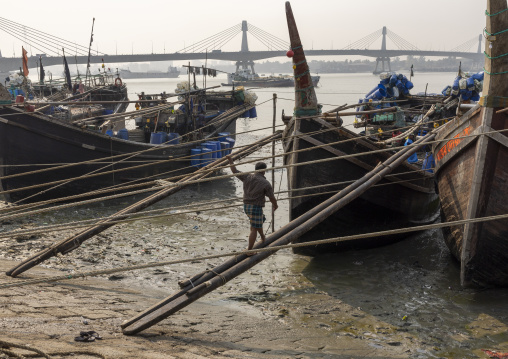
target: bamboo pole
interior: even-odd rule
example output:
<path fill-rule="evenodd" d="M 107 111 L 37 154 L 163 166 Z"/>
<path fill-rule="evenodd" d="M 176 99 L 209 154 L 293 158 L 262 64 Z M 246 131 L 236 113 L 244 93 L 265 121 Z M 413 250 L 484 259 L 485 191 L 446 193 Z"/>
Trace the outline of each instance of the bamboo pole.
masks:
<path fill-rule="evenodd" d="M 272 134 L 275 134 L 276 114 L 276 110 L 277 94 L 273 92 L 273 117 L 272 130 Z M 272 144 L 272 168 L 276 167 L 275 166 L 275 141 L 273 141 Z M 271 222 L 272 234 L 275 230 L 274 228 L 275 226 L 274 224 L 275 220 L 275 213 L 272 207 L 272 218 Z M 275 189 L 275 171 L 273 170 L 271 171 L 272 179 L 272 188 Z"/>
<path fill-rule="evenodd" d="M 121 326 L 125 335 L 133 335 L 150 327 L 236 277 L 276 252 L 275 249 L 272 253 L 268 251 L 259 253 L 251 257 L 240 255 L 213 269 L 191 279 L 184 289 L 160 302 L 134 317 L 124 322 Z M 254 248 L 278 246 L 287 244 L 304 234 L 334 213 L 358 197 L 389 173 L 415 152 L 419 146 L 403 149 L 392 156 L 383 163 L 343 190 L 267 237 L 264 243 L 260 243 Z M 415 143 L 423 145 L 435 137 L 435 133 L 430 133 Z"/>
<path fill-rule="evenodd" d="M 177 182 L 178 186 L 163 189 L 136 203 L 116 213 L 95 225 L 73 236 L 56 243 L 48 248 L 27 259 L 6 272 L 7 275 L 14 277 L 52 257 L 59 253 L 66 254 L 79 247 L 83 242 L 114 225 L 110 218 L 115 216 L 115 219 L 128 217 L 127 214 L 138 212 L 177 192 L 186 186 L 186 182 L 190 182 L 207 176 L 214 172 L 210 169 L 219 168 L 227 163 L 226 158 L 220 158 L 214 162 L 183 178 Z M 248 147 L 238 151 L 232 155 L 235 160 L 246 156 L 258 150 L 259 148 L 281 136 L 281 134 L 275 134 L 260 140 Z"/>

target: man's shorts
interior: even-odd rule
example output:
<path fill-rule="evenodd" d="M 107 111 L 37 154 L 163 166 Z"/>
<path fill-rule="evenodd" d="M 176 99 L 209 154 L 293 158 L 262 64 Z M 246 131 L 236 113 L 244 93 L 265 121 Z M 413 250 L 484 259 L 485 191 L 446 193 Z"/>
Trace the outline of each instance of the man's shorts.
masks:
<path fill-rule="evenodd" d="M 244 212 L 246 213 L 250 220 L 251 227 L 258 228 L 262 228 L 263 226 L 264 221 L 266 220 L 264 215 L 263 214 L 263 209 L 261 206 L 249 204 L 244 204 Z"/>

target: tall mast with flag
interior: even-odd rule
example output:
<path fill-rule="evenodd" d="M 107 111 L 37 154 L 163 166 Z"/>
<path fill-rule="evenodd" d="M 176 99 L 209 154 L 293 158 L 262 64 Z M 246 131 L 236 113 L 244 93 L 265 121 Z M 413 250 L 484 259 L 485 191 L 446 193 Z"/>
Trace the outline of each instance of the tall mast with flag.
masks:
<path fill-rule="evenodd" d="M 62 48 L 63 53 L 64 69 L 66 80 L 67 86 L 70 92 L 71 91 L 72 93 L 72 84 L 71 79 L 70 72 L 66 58 L 64 50 L 64 48 Z"/>
<path fill-rule="evenodd" d="M 27 52 L 22 45 L 22 58 L 23 74 L 26 78 L 28 76 L 29 72 L 28 67 L 28 63 Z"/>
<path fill-rule="evenodd" d="M 45 71 L 43 67 L 42 60 L 42 54 L 39 59 L 40 74 L 38 75 L 40 76 L 39 80 L 40 84 L 42 84 L 44 83 L 45 75 Z"/>
<path fill-rule="evenodd" d="M 90 67 L 91 49 L 93 41 L 93 31 L 95 19 L 94 17 L 93 20 L 91 34 L 90 39 L 88 56 L 86 73 L 85 76 L 85 85 L 87 85 L 88 77 L 91 76 Z"/>

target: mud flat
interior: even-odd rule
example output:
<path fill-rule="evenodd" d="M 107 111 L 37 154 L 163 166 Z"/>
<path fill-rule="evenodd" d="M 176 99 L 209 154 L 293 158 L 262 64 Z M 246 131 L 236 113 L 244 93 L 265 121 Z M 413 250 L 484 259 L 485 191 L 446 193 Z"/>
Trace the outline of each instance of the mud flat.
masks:
<path fill-rule="evenodd" d="M 119 328 L 122 322 L 176 291 L 178 281 L 219 263 L 220 259 L 206 262 L 198 261 L 180 265 L 134 271 L 98 277 L 0 290 L 0 340 L 37 348 L 57 358 L 68 357 L 60 353 L 76 353 L 76 357 L 99 357 L 93 353 L 111 358 L 407 358 L 431 349 L 401 327 L 387 323 L 316 288 L 301 273 L 309 259 L 293 255 L 290 251 L 282 251 L 208 296 L 136 336 L 124 336 Z M 152 261 L 182 258 L 242 249 L 246 246 L 246 219 L 236 211 L 226 210 L 208 214 L 184 214 L 163 220 L 117 225 L 67 255 L 52 259 L 14 279 L 2 275 L 0 282 L 57 275 L 68 272 L 109 268 Z M 28 237 L 23 236 L 0 240 L 0 272 L 4 272 L 18 261 L 72 232 L 51 232 Z M 77 342 L 73 339 L 82 331 L 97 331 L 104 339 L 91 342 Z M 15 221 L 3 223 L 6 229 L 41 224 Z M 17 353 L 29 353 L 20 349 L 10 348 Z"/>

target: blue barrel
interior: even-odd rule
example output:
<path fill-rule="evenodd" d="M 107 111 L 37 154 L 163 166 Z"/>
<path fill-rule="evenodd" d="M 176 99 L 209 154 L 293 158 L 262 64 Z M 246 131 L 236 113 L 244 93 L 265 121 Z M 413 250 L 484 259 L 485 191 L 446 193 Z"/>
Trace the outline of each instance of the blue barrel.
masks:
<path fill-rule="evenodd" d="M 408 80 L 405 84 L 405 87 L 409 90 L 413 88 L 414 86 L 412 82 Z"/>
<path fill-rule="evenodd" d="M 459 81 L 461 78 L 461 76 L 457 76 L 454 81 L 453 84 L 452 89 L 457 91 L 458 89 L 459 91 Z"/>
<path fill-rule="evenodd" d="M 382 86 L 383 88 L 380 87 L 366 98 L 366 100 L 371 100 L 369 99 L 376 100 L 380 100 L 388 95 L 385 88 L 384 87 L 385 86 L 379 85 Z"/>
<path fill-rule="evenodd" d="M 175 145 L 180 143 L 179 140 L 179 134 L 177 133 L 168 133 L 168 140 L 167 138 L 168 144 L 170 144 Z"/>
<path fill-rule="evenodd" d="M 447 86 L 443 89 L 441 93 L 445 96 L 449 96 L 451 92 L 452 87 L 449 85 Z"/>
<path fill-rule="evenodd" d="M 246 111 L 240 116 L 243 118 L 249 118 L 250 114 L 250 113 L 249 109 L 248 111 Z"/>
<path fill-rule="evenodd" d="M 475 88 L 474 78 L 472 77 L 471 77 L 466 80 L 467 85 L 467 89 L 470 91 L 473 91 Z"/>
<path fill-rule="evenodd" d="M 198 168 L 201 166 L 201 158 L 202 150 L 201 148 L 197 148 L 195 149 L 191 149 L 191 166 Z"/>
<path fill-rule="evenodd" d="M 250 112 L 250 118 L 257 118 L 257 111 L 255 107 L 251 108 L 249 112 Z"/>
<path fill-rule="evenodd" d="M 207 141 L 208 142 L 206 142 L 202 144 L 201 145 L 202 150 L 204 148 L 208 148 L 210 150 L 211 154 L 210 155 L 212 159 L 213 157 L 213 151 L 215 150 L 215 146 L 214 145 Z"/>
<path fill-rule="evenodd" d="M 214 158 L 222 158 L 221 148 L 220 141 L 208 141 L 211 143 L 215 146 L 215 149 Z"/>
<path fill-rule="evenodd" d="M 113 130 L 109 129 L 110 130 L 107 130 L 105 134 L 111 137 L 115 136 L 114 135 Z"/>
<path fill-rule="evenodd" d="M 218 141 L 223 142 L 226 140 L 226 136 L 227 137 L 231 134 L 228 132 L 220 132 L 222 133 L 218 133 Z"/>
<path fill-rule="evenodd" d="M 231 154 L 232 152 L 232 150 L 235 144 L 235 140 L 233 138 L 229 137 L 227 137 L 225 141 L 229 143 L 229 147 L 228 154 Z"/>
<path fill-rule="evenodd" d="M 114 113 L 114 111 L 109 109 L 104 109 L 103 111 L 103 115 L 109 115 Z"/>
<path fill-rule="evenodd" d="M 484 79 L 484 73 L 483 71 L 476 74 L 474 74 L 471 76 L 474 80 L 475 79 L 479 81 L 483 81 Z"/>
<path fill-rule="evenodd" d="M 201 163 L 200 167 L 203 167 L 207 165 L 212 162 L 213 162 L 212 155 L 212 150 L 206 147 L 201 147 Z"/>
<path fill-rule="evenodd" d="M 464 100 L 469 100 L 473 95 L 472 91 L 466 91 L 462 93 L 461 94 L 461 98 Z"/>
<path fill-rule="evenodd" d="M 387 96 L 390 97 L 394 97 L 394 91 L 392 87 L 388 87 L 386 90 Z"/>
<path fill-rule="evenodd" d="M 365 95 L 366 98 L 373 94 L 373 93 L 379 89 L 382 89 L 386 91 L 386 87 L 382 84 L 379 84 L 377 85 Z"/>
<path fill-rule="evenodd" d="M 223 157 L 229 154 L 229 146 L 230 146 L 229 142 L 220 142 L 221 148 L 222 157 Z"/>
<path fill-rule="evenodd" d="M 473 101 L 479 101 L 480 99 L 480 95 L 475 91 L 473 91 L 473 94 L 470 99 Z"/>
<path fill-rule="evenodd" d="M 391 86 L 394 86 L 396 83 L 398 79 L 397 74 L 396 76 L 395 74 L 391 76 L 389 82 Z"/>
<path fill-rule="evenodd" d="M 128 140 L 129 138 L 128 130 L 124 128 L 122 129 L 120 129 L 117 133 L 117 137 L 124 140 Z"/>
<path fill-rule="evenodd" d="M 152 144 L 161 144 L 164 142 L 165 138 L 162 132 L 153 132 L 151 133 L 150 142 Z"/>

